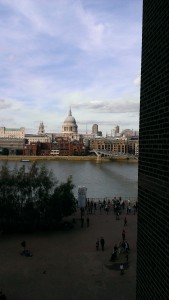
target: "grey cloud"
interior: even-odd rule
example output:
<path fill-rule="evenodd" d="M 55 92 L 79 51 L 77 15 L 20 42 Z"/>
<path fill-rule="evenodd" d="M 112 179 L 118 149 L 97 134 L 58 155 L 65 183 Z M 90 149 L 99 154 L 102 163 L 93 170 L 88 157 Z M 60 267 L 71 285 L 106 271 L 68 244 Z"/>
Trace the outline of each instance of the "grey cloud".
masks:
<path fill-rule="evenodd" d="M 116 126 L 118 123 L 118 125 L 129 126 L 130 123 L 132 124 L 132 122 L 131 118 L 129 123 L 128 118 L 127 120 L 123 119 L 118 119 L 120 120 L 113 121 L 113 117 L 111 122 L 109 119 L 109 121 L 103 120 L 105 121 L 101 120 L 102 121 L 98 120 L 92 120 L 92 119 L 84 121 L 80 120 L 77 120 L 77 124 L 79 125 L 83 125 L 90 124 L 88 125 L 98 124 L 100 126 Z"/>
<path fill-rule="evenodd" d="M 119 125 L 121 129 L 130 128 L 134 128 L 135 130 L 139 128 L 139 120 L 138 116 L 134 115 L 131 115 L 130 118 L 120 118 L 120 116 L 119 115 L 118 119 L 113 119 L 113 115 L 112 118 L 112 120 L 101 120 L 98 118 L 97 120 L 91 119 L 85 120 L 87 121 L 81 120 L 77 120 L 77 124 L 78 124 L 80 128 L 80 126 L 84 126 L 86 129 L 86 125 L 88 129 L 92 127 L 93 124 L 98 124 L 99 128 L 99 130 L 103 130 L 106 128 L 112 129 L 114 127 L 118 125 Z"/>
<path fill-rule="evenodd" d="M 97 112 L 98 113 L 125 113 L 134 112 L 138 113 L 139 111 L 139 102 L 134 101 L 124 100 L 125 101 L 120 100 L 119 102 L 117 101 L 113 102 L 109 101 L 99 101 L 84 103 L 78 103 L 78 105 L 75 104 L 71 106 L 76 109 L 77 107 L 78 109 L 80 108 Z"/>
<path fill-rule="evenodd" d="M 12 105 L 8 100 L 4 99 L 0 99 L 0 109 L 7 109 L 11 107 L 12 107 Z"/>

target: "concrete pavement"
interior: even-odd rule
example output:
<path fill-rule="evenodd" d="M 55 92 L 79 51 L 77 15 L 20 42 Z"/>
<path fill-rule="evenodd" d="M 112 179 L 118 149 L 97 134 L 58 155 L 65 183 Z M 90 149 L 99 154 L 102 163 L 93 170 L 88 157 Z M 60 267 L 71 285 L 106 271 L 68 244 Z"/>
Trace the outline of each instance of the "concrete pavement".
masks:
<path fill-rule="evenodd" d="M 120 220 L 117 220 L 112 210 L 108 215 L 104 210 L 101 214 L 98 209 L 95 214 L 89 215 L 89 227 L 87 227 L 87 215 L 84 216 L 84 225 L 81 229 L 80 214 L 79 210 L 74 216 L 76 221 L 73 229 L 59 232 L 47 232 L 35 234 L 3 236 L 0 237 L 0 259 L 1 263 L 0 274 L 0 287 L 6 295 L 8 300 L 89 300 L 103 299 L 106 300 L 112 299 L 117 300 L 135 300 L 136 284 L 136 250 L 137 228 L 137 215 L 127 215 L 125 210 L 120 216 Z M 124 227 L 124 217 L 127 216 L 128 225 L 125 227 L 126 235 L 126 239 L 130 245 L 129 260 L 129 265 L 128 269 L 124 271 L 124 275 L 120 275 L 119 264 L 126 261 L 125 255 L 119 255 L 117 260 L 113 264 L 110 260 L 114 245 L 122 241 L 122 231 Z M 26 239 L 27 248 L 32 251 L 34 257 L 25 257 L 20 255 L 21 249 L 20 243 Z M 102 236 L 105 238 L 105 251 L 96 251 L 96 240 Z"/>

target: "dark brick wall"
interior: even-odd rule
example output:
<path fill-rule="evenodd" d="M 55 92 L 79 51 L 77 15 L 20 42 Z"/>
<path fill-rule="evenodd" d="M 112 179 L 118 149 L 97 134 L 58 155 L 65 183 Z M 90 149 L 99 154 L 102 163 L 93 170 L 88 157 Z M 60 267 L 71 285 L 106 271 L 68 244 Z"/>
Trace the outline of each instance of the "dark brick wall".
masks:
<path fill-rule="evenodd" d="M 142 300 L 169 299 L 169 216 L 169 0 L 143 0 L 143 22 L 142 45 L 141 93 L 140 110 L 140 127 L 139 150 L 139 169 L 138 192 L 139 205 L 138 222 L 138 251 L 137 274 L 137 300 Z"/>

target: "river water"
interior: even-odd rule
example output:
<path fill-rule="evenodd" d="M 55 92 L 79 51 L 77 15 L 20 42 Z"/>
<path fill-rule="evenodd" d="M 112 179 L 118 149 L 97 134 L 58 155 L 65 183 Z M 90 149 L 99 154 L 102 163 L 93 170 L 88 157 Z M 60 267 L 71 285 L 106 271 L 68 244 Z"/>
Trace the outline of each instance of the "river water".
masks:
<path fill-rule="evenodd" d="M 50 170 L 52 170 L 55 177 L 59 182 L 64 182 L 67 180 L 68 176 L 72 176 L 73 182 L 75 186 L 74 190 L 74 194 L 77 198 L 78 190 L 78 186 L 85 186 L 87 189 L 87 197 L 92 198 L 106 198 L 104 197 L 112 198 L 115 196 L 120 196 L 126 198 L 137 198 L 138 188 L 138 163 L 126 162 L 102 162 L 98 163 L 95 161 L 44 161 L 42 162 L 38 161 L 38 165 L 43 164 Z M 19 168 L 23 163 L 23 162 L 9 161 L 8 164 L 13 169 L 17 165 Z M 25 162 L 24 164 L 29 168 L 31 162 Z M 0 161 L 0 168 L 4 162 Z"/>

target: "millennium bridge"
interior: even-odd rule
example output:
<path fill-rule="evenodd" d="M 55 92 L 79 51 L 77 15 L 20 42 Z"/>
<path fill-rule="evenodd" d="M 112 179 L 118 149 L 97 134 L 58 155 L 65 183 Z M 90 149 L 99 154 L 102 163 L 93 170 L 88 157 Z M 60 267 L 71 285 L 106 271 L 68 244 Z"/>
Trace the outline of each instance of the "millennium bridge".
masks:
<path fill-rule="evenodd" d="M 131 154 L 127 153 L 117 152 L 108 151 L 104 150 L 93 149 L 89 151 L 91 152 L 89 153 L 93 153 L 99 158 L 103 157 L 118 158 L 116 157 L 130 159 L 132 158 L 133 159 L 138 159 L 138 156 Z"/>

